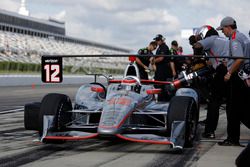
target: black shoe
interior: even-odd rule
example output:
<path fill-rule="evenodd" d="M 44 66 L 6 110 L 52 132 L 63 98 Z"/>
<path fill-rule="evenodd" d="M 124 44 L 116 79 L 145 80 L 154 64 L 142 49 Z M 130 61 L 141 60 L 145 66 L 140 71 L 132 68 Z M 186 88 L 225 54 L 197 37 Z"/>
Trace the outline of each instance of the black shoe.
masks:
<path fill-rule="evenodd" d="M 240 141 L 234 141 L 227 139 L 223 140 L 225 141 L 218 142 L 218 145 L 223 146 L 238 146 L 245 147 L 238 142 Z"/>
<path fill-rule="evenodd" d="M 205 126 L 206 122 L 206 118 L 205 120 L 199 121 L 198 123 L 203 126 Z"/>
<path fill-rule="evenodd" d="M 211 139 L 215 139 L 215 133 L 214 132 L 210 132 L 208 133 L 204 132 L 203 134 L 202 132 L 202 137 L 205 138 Z"/>

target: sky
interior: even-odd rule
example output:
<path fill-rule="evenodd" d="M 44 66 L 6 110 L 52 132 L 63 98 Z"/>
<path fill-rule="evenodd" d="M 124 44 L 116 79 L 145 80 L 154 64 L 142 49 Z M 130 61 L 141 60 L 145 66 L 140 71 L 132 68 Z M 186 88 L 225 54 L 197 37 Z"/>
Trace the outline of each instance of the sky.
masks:
<path fill-rule="evenodd" d="M 171 40 L 177 40 L 184 50 L 184 54 L 190 54 L 192 51 L 187 39 L 181 38 L 181 30 L 186 29 L 190 29 L 199 27 L 203 25 L 210 25 L 216 28 L 219 26 L 221 20 L 226 16 L 232 16 L 237 22 L 238 30 L 247 35 L 250 29 L 250 12 L 249 8 L 250 4 L 249 0 L 167 0 L 26 0 L 26 7 L 29 11 L 31 17 L 46 19 L 51 17 L 65 22 L 66 30 L 66 35 L 78 38 L 129 49 L 136 51 L 139 49 L 147 46 L 157 34 L 162 34 L 166 39 L 166 43 L 170 48 Z M 6 10 L 14 12 L 18 12 L 20 6 L 21 0 L 0 0 L 0 8 Z M 225 35 L 220 33 L 221 37 Z"/>

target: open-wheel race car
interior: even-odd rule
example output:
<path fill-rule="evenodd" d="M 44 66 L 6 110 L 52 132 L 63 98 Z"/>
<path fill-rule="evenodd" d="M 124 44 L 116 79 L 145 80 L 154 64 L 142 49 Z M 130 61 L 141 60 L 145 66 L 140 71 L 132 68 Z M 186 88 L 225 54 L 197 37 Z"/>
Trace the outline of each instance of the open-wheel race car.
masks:
<path fill-rule="evenodd" d="M 48 94 L 39 102 L 30 103 L 25 105 L 24 118 L 24 125 L 27 130 L 34 130 L 39 131 L 40 141 L 46 143 L 63 142 L 69 140 L 81 140 L 98 137 L 115 137 L 135 142 L 141 142 L 157 144 L 165 144 L 169 145 L 173 148 L 182 149 L 182 148 L 192 146 L 196 133 L 199 114 L 199 103 L 198 96 L 195 90 L 187 87 L 178 88 L 184 83 L 200 75 L 207 71 L 206 69 L 188 74 L 185 74 L 180 78 L 172 82 L 167 82 L 151 80 L 140 80 L 138 68 L 134 62 L 130 62 L 125 70 L 123 78 L 119 80 L 109 79 L 107 84 L 95 82 L 82 85 L 78 90 L 76 94 L 74 104 L 73 104 L 68 96 L 63 94 L 52 93 Z M 162 93 L 167 93 L 171 97 L 169 101 L 159 101 L 158 96 Z M 136 75 L 127 75 L 132 68 Z M 163 89 L 155 87 L 160 85 Z"/>

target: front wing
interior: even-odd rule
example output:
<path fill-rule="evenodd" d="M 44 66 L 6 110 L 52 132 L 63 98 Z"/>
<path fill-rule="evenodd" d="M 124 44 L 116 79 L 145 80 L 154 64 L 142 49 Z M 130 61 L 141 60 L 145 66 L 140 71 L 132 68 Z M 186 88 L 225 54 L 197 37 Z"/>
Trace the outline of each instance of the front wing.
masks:
<path fill-rule="evenodd" d="M 185 137 L 185 122 L 183 121 L 174 121 L 173 125 L 172 123 L 171 135 L 172 136 L 168 137 L 152 134 L 117 134 L 113 135 L 124 140 L 135 142 L 147 143 L 154 144 L 158 144 L 171 145 L 172 148 L 182 149 L 184 147 Z M 50 130 L 52 128 L 52 124 L 54 117 L 55 116 L 44 116 L 44 127 L 43 134 L 41 138 L 41 142 L 48 140 L 64 140 L 62 141 L 71 140 L 84 140 L 92 138 L 96 138 L 101 135 L 97 134 L 99 133 L 94 133 L 79 131 L 67 131 L 57 132 Z"/>

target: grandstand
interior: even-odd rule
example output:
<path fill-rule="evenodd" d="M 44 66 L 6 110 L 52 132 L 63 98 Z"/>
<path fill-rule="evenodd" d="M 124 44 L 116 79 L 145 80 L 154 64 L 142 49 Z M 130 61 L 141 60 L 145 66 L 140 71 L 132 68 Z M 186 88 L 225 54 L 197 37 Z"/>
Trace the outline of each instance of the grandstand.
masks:
<path fill-rule="evenodd" d="M 130 52 L 130 50 L 113 46 L 102 44 L 81 39 L 75 38 L 65 35 L 65 23 L 54 19 L 44 20 L 18 14 L 0 9 L 0 61 L 7 61 L 24 62 L 31 63 L 40 64 L 42 54 L 43 55 L 77 55 L 114 54 L 126 54 Z M 78 58 L 79 57 L 75 58 L 64 59 L 64 65 L 87 67 L 112 68 L 122 69 L 124 66 L 127 61 L 127 58 L 123 57 L 98 57 L 94 58 L 90 57 Z"/>

